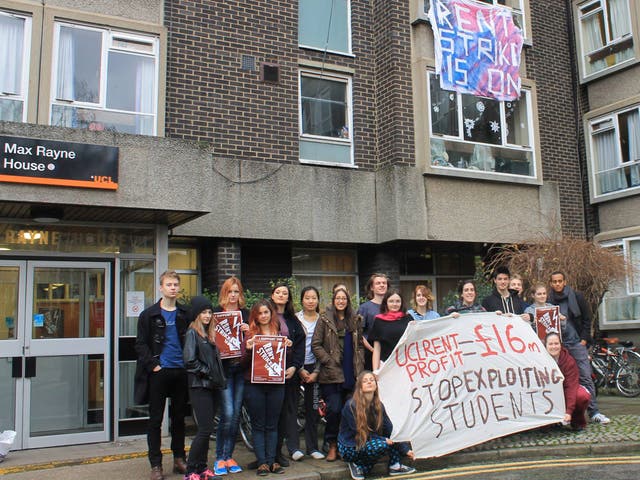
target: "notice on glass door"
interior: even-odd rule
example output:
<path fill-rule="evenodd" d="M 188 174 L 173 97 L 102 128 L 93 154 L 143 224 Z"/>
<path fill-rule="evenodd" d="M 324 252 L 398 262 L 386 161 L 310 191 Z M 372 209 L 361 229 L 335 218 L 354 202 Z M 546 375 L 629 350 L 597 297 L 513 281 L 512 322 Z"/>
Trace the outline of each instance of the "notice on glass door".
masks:
<path fill-rule="evenodd" d="M 126 294 L 126 317 L 138 317 L 144 308 L 144 291 L 127 291 Z"/>

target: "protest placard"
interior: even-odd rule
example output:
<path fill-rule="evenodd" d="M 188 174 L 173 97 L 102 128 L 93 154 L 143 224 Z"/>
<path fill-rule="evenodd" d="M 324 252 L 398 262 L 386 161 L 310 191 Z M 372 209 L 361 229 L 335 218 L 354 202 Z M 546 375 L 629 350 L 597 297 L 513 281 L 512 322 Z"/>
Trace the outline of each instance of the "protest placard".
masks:
<path fill-rule="evenodd" d="M 470 313 L 456 319 L 445 317 L 428 322 L 411 322 L 395 349 L 378 373 L 381 398 L 393 423 L 392 441 L 411 441 L 414 453 L 420 458 L 437 457 L 516 432 L 563 421 L 565 410 L 562 373 L 529 324 L 517 316 L 505 316 L 492 313 Z"/>
<path fill-rule="evenodd" d="M 254 342 L 253 346 L 251 380 L 252 383 L 270 383 L 283 384 L 285 381 L 286 343 L 287 337 L 283 336 L 275 336 L 257 335 L 253 337 Z"/>
<path fill-rule="evenodd" d="M 230 311 L 228 312 L 217 312 L 213 314 L 215 325 L 215 340 L 221 359 L 241 357 L 241 347 L 242 335 L 241 331 L 242 319 L 242 315 L 240 311 Z"/>
<path fill-rule="evenodd" d="M 514 24 L 510 8 L 497 5 L 490 5 L 468 0 L 431 0 L 429 16 L 434 35 L 436 70 L 440 75 L 440 83 L 442 89 L 503 100 L 514 100 L 520 97 L 521 81 L 519 73 L 523 40 L 522 31 Z"/>
<path fill-rule="evenodd" d="M 544 307 L 535 307 L 535 327 L 539 338 L 544 341 L 548 333 L 557 333 L 562 341 L 561 332 L 560 313 L 559 306 L 546 306 Z"/>

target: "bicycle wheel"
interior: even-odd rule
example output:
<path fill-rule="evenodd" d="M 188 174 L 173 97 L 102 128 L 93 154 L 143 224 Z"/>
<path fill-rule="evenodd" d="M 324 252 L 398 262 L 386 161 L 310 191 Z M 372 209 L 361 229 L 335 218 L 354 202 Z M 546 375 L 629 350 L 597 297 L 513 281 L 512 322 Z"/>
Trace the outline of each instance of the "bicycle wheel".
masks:
<path fill-rule="evenodd" d="M 607 370 L 608 370 L 606 361 L 604 359 L 597 357 L 593 357 L 591 361 L 592 373 L 594 384 L 596 389 L 605 387 L 607 382 Z"/>
<path fill-rule="evenodd" d="M 253 451 L 252 438 L 252 432 L 249 414 L 244 405 L 243 405 L 241 409 L 240 416 L 240 421 L 239 426 L 240 434 L 244 444 L 249 451 Z"/>
<path fill-rule="evenodd" d="M 626 397 L 637 397 L 640 393 L 640 356 L 634 352 L 623 352 L 620 367 L 616 374 L 616 386 L 619 392 Z"/>

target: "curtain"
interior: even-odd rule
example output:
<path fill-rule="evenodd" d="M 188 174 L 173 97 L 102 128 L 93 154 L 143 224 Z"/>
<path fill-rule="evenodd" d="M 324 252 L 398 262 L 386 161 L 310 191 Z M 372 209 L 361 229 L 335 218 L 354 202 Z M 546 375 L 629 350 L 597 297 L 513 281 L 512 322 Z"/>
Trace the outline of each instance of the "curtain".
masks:
<path fill-rule="evenodd" d="M 602 18 L 602 13 L 599 13 L 582 20 L 583 47 L 585 52 L 585 70 L 588 75 L 606 68 L 606 61 L 603 59 L 592 62 L 589 61 L 588 54 L 601 48 L 604 46 L 603 39 L 603 33 L 600 26 L 600 21 Z"/>
<path fill-rule="evenodd" d="M 628 5 L 629 0 L 608 0 L 608 10 L 611 33 L 612 40 L 618 39 L 632 32 L 631 27 L 631 23 Z M 624 50 L 615 54 L 616 65 L 628 59 L 633 58 L 634 54 L 633 46 Z"/>
<path fill-rule="evenodd" d="M 24 19 L 14 17 L 6 15 L 0 15 L 0 92 L 18 95 L 22 94 L 22 72 L 23 52 L 24 30 Z"/>
<path fill-rule="evenodd" d="M 627 183 L 623 169 L 620 169 L 618 149 L 616 145 L 617 141 L 616 129 L 611 129 L 593 136 L 596 158 L 595 164 L 597 172 L 599 194 L 602 194 L 627 188 Z"/>
<path fill-rule="evenodd" d="M 59 33 L 58 59 L 57 72 L 57 84 L 56 99 L 75 100 L 74 75 L 75 65 L 74 44 L 73 31 L 69 28 L 61 27 Z"/>
<path fill-rule="evenodd" d="M 136 117 L 136 133 L 151 135 L 153 134 L 153 120 L 146 115 L 138 115 L 141 114 L 155 114 L 155 94 L 156 90 L 155 73 L 155 63 L 154 59 L 144 57 L 140 57 L 136 70 L 135 106 L 135 110 L 138 114 Z"/>
<path fill-rule="evenodd" d="M 631 186 L 636 186 L 640 185 L 640 110 L 637 109 L 627 117 L 628 140 L 629 150 L 629 160 L 632 164 L 630 167 L 630 180 Z"/>

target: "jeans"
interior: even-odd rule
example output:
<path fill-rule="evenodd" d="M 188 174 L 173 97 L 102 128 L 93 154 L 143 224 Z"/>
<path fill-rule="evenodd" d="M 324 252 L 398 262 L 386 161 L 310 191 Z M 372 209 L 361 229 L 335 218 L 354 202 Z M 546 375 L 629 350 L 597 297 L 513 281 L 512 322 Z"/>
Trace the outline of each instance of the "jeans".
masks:
<path fill-rule="evenodd" d="M 244 399 L 251 419 L 253 446 L 258 465 L 266 464 L 271 465 L 275 460 L 278 433 L 277 429 L 280 413 L 284 398 L 285 386 L 278 384 L 261 384 L 245 383 Z"/>
<path fill-rule="evenodd" d="M 150 374 L 149 383 L 149 417 L 147 438 L 148 448 L 148 457 L 152 467 L 162 465 L 161 440 L 161 427 L 167 398 L 171 399 L 169 414 L 170 423 L 169 428 L 171 435 L 171 448 L 174 458 L 185 458 L 184 444 L 185 440 L 185 424 L 184 419 L 187 406 L 187 399 L 188 395 L 186 370 L 175 368 L 164 368 Z"/>
<path fill-rule="evenodd" d="M 217 393 L 205 388 L 189 388 L 189 394 L 194 418 L 197 425 L 197 432 L 192 442 L 187 462 L 187 473 L 200 473 L 207 469 L 207 457 L 209 446 L 209 440 L 214 428 L 215 404 L 215 400 Z"/>
<path fill-rule="evenodd" d="M 345 399 L 349 392 L 343 389 L 341 383 L 330 383 L 328 384 L 320 384 L 321 394 L 326 404 L 326 413 L 325 418 L 326 422 L 324 439 L 325 443 L 332 443 L 336 442 L 340 426 L 341 414 Z"/>
<path fill-rule="evenodd" d="M 564 345 L 576 362 L 579 370 L 579 383 L 587 389 L 591 396 L 591 400 L 587 409 L 589 416 L 591 417 L 599 412 L 596 397 L 596 389 L 593 382 L 591 365 L 588 356 L 587 347 L 579 343 L 564 344 Z"/>
<path fill-rule="evenodd" d="M 225 361 L 224 372 L 227 379 L 227 389 L 219 391 L 220 419 L 217 431 L 216 442 L 216 460 L 228 460 L 232 458 L 238 431 L 241 410 L 242 406 L 244 389 L 245 384 L 242 370 L 238 364 L 232 365 L 227 365 Z"/>
<path fill-rule="evenodd" d="M 276 450 L 276 454 L 280 456 L 285 437 L 289 455 L 299 449 L 299 436 L 297 418 L 298 404 L 300 393 L 299 376 L 295 375 L 284 384 L 284 399 L 278 424 L 278 430 Z"/>

